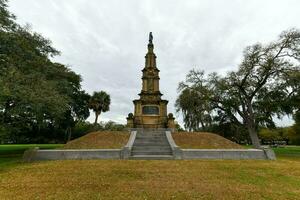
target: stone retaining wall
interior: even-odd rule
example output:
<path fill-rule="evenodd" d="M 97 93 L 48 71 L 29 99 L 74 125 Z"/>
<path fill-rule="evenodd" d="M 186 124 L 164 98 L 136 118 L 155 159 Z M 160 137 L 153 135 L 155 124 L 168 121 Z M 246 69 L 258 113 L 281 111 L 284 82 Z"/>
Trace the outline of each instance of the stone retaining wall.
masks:
<path fill-rule="evenodd" d="M 240 160 L 249 159 L 268 160 L 273 160 L 275 159 L 275 155 L 269 155 L 264 151 L 266 150 L 258 149 L 182 149 L 182 159 L 225 159 Z"/>
<path fill-rule="evenodd" d="M 127 159 L 130 157 L 131 153 L 132 146 L 136 136 L 137 131 L 131 131 L 131 134 L 127 144 L 121 149 L 66 149 L 44 150 L 39 150 L 38 148 L 30 149 L 24 152 L 23 159 L 24 162 L 29 162 L 41 160 L 60 160 L 91 159 Z"/>
<path fill-rule="evenodd" d="M 170 145 L 172 149 L 174 159 L 225 159 L 240 160 L 247 159 L 268 160 L 276 160 L 275 152 L 271 149 L 182 149 L 176 145 L 176 144 L 172 137 L 171 131 L 166 131 L 166 136 Z"/>
<path fill-rule="evenodd" d="M 24 153 L 23 160 L 27 162 L 41 160 L 64 160 L 83 159 L 121 159 L 121 149 L 93 149 L 71 150 L 45 150 L 31 149 L 33 150 L 29 150 Z"/>

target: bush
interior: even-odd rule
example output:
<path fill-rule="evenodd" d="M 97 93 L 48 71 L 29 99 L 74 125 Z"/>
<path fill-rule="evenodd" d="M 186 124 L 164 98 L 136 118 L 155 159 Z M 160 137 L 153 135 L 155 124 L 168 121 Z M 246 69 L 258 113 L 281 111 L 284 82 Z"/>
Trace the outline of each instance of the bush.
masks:
<path fill-rule="evenodd" d="M 209 127 L 208 127 L 207 131 L 215 133 L 230 140 L 239 144 L 251 144 L 249 136 L 245 128 L 231 123 L 223 123 L 221 124 L 214 124 Z"/>
<path fill-rule="evenodd" d="M 179 132 L 184 132 L 185 130 L 179 125 L 181 124 L 176 123 L 175 126 L 176 131 Z"/>
<path fill-rule="evenodd" d="M 297 133 L 294 127 L 293 126 L 291 127 L 286 127 L 274 129 L 270 129 L 264 128 L 260 129 L 259 134 L 260 139 L 262 140 L 262 144 L 273 144 L 277 142 L 275 141 L 285 141 L 287 145 L 288 144 L 291 144 L 296 145 L 300 144 L 300 134 L 297 134 Z"/>
<path fill-rule="evenodd" d="M 109 121 L 103 124 L 103 130 L 117 131 L 121 131 L 125 129 L 125 125 L 116 123 L 117 122 Z"/>
<path fill-rule="evenodd" d="M 122 131 L 125 129 L 125 125 L 116 123 L 116 122 L 111 121 L 105 122 L 101 122 L 96 124 L 84 121 L 79 121 L 72 130 L 72 138 L 70 139 L 74 139 L 82 136 L 88 133 L 96 131 L 103 131 L 107 130 L 112 131 Z"/>
<path fill-rule="evenodd" d="M 97 124 L 95 125 L 89 122 L 83 121 L 81 121 L 77 123 L 76 124 L 72 131 L 73 131 L 72 136 L 71 140 L 72 139 L 74 139 L 82 136 L 90 132 L 101 130 L 103 129 L 101 125 L 99 124 Z"/>

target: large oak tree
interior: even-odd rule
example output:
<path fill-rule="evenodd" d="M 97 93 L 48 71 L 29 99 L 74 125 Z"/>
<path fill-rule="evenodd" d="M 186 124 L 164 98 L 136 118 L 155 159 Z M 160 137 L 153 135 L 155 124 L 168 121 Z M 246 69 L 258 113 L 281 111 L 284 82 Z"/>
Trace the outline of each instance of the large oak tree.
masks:
<path fill-rule="evenodd" d="M 185 111 L 183 106 L 180 104 L 183 93 L 190 94 L 185 91 L 188 90 L 193 91 L 193 93 L 197 93 L 199 98 L 198 102 L 209 102 L 206 112 L 216 116 L 214 117 L 219 120 L 228 120 L 233 123 L 246 127 L 252 142 L 255 147 L 259 148 L 260 144 L 257 132 L 257 126 L 262 125 L 270 127 L 274 127 L 274 116 L 281 117 L 287 114 L 292 114 L 299 109 L 299 105 L 295 99 L 299 98 L 299 90 L 300 84 L 299 79 L 295 78 L 295 74 L 299 74 L 300 48 L 300 31 L 294 29 L 282 32 L 278 40 L 265 45 L 259 43 L 245 48 L 243 59 L 237 71 L 233 71 L 224 76 L 213 73 L 206 76 L 203 71 L 195 70 L 190 71 L 185 82 L 179 83 L 179 88 L 180 94 L 177 105 L 178 110 Z M 198 106 L 204 107 L 200 103 Z"/>

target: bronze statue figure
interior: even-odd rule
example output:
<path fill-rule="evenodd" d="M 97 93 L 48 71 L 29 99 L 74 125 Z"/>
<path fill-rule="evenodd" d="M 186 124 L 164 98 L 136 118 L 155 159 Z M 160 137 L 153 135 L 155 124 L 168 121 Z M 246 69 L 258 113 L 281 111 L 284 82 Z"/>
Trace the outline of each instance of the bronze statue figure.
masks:
<path fill-rule="evenodd" d="M 149 43 L 152 44 L 153 36 L 151 31 L 149 34 Z"/>

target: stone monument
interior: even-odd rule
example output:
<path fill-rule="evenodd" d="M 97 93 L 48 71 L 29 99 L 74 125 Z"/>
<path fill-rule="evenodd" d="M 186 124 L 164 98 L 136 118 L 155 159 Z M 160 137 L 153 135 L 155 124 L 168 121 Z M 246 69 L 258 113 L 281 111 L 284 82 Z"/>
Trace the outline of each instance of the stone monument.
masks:
<path fill-rule="evenodd" d="M 156 65 L 156 56 L 153 51 L 154 48 L 152 32 L 150 32 L 149 36 L 148 51 L 145 57 L 145 66 L 142 71 L 142 89 L 139 94 L 140 98 L 133 101 L 134 105 L 134 114 L 129 113 L 127 119 L 127 128 L 169 128 L 174 129 L 175 127 L 174 118 L 172 113 L 167 114 L 167 107 L 168 101 L 161 99 L 162 94 L 159 89 L 159 70 Z"/>

